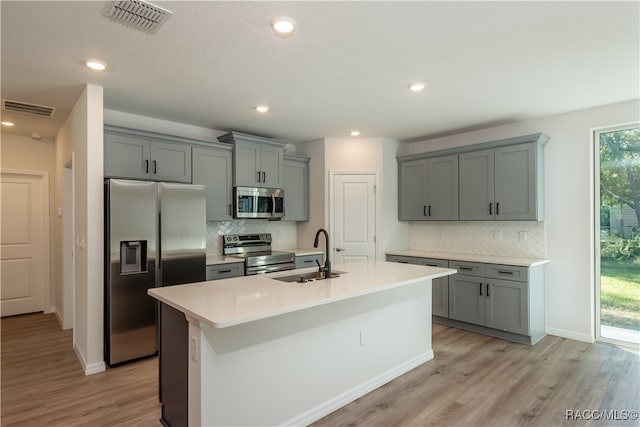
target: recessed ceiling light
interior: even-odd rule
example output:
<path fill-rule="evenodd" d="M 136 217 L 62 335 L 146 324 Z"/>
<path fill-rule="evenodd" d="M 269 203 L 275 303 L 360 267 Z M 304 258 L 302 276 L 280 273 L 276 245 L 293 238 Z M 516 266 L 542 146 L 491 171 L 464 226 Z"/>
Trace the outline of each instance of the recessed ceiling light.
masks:
<path fill-rule="evenodd" d="M 422 82 L 414 82 L 416 83 L 411 83 L 408 87 L 411 92 L 417 93 L 423 91 L 426 85 Z"/>
<path fill-rule="evenodd" d="M 356 130 L 354 130 L 350 132 L 350 135 L 354 137 L 356 137 L 360 135 L 360 131 Z"/>
<path fill-rule="evenodd" d="M 255 107 L 255 110 L 260 113 L 265 113 L 269 111 L 269 106 L 265 105 L 259 105 Z"/>
<path fill-rule="evenodd" d="M 273 19 L 271 23 L 272 28 L 277 35 L 284 38 L 289 37 L 295 32 L 296 26 L 296 22 L 292 19 L 288 17 L 278 17 Z"/>
<path fill-rule="evenodd" d="M 107 67 L 106 63 L 103 62 L 98 60 L 92 59 L 88 59 L 84 61 L 83 61 L 86 66 L 91 69 L 95 71 L 104 71 Z"/>
<path fill-rule="evenodd" d="M 7 121 L 3 121 L 1 122 L 2 126 L 4 126 L 11 127 L 15 125 L 13 124 L 15 123 Z"/>

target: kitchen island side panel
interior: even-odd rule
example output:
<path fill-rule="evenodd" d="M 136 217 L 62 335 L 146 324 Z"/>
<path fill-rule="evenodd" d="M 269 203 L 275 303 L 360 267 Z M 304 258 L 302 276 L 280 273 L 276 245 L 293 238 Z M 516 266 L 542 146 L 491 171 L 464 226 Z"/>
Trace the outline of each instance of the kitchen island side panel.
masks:
<path fill-rule="evenodd" d="M 213 426 L 222 425 L 306 425 L 326 415 L 434 357 L 431 345 L 431 279 L 425 279 L 411 285 L 220 329 L 194 323 L 190 323 L 190 335 L 199 337 L 197 360 L 190 358 L 190 398 L 200 393 L 200 399 L 190 399 L 190 424 Z"/>

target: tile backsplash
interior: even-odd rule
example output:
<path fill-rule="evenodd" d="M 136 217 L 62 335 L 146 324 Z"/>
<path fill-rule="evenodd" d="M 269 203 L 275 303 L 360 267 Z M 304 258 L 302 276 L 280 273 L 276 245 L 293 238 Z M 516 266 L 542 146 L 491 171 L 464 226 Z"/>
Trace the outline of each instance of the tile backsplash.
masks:
<path fill-rule="evenodd" d="M 504 256 L 509 257 L 546 258 L 546 230 L 544 222 L 526 221 L 501 221 L 481 222 L 477 221 L 433 222 L 416 221 L 410 223 L 410 234 L 409 249 L 415 250 L 436 251 L 451 253 Z"/>
<path fill-rule="evenodd" d="M 229 221 L 207 221 L 207 255 L 221 255 L 223 252 L 222 236 L 228 234 L 255 233 L 272 233 L 272 245 L 273 249 L 289 249 L 297 247 L 297 231 L 296 222 L 292 221 L 271 221 L 256 219 L 240 219 Z"/>

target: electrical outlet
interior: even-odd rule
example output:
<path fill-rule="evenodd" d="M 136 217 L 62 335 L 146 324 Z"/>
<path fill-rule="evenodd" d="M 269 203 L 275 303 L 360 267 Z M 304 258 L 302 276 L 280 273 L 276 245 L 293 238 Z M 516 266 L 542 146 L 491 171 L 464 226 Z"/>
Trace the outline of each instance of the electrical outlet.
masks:
<path fill-rule="evenodd" d="M 360 332 L 360 345 L 363 346 L 367 344 L 368 339 L 367 334 L 367 330 L 365 329 L 361 329 Z"/>
<path fill-rule="evenodd" d="M 528 237 L 526 231 L 521 231 L 517 234 L 519 234 L 519 238 L 520 242 L 526 242 Z"/>
<path fill-rule="evenodd" d="M 192 336 L 191 339 L 190 344 L 190 348 L 191 360 L 195 362 L 197 362 L 198 358 L 197 347 L 197 338 Z"/>
<path fill-rule="evenodd" d="M 493 239 L 496 240 L 502 240 L 502 235 L 501 230 L 497 229 L 499 230 L 495 230 L 491 233 L 493 233 Z"/>

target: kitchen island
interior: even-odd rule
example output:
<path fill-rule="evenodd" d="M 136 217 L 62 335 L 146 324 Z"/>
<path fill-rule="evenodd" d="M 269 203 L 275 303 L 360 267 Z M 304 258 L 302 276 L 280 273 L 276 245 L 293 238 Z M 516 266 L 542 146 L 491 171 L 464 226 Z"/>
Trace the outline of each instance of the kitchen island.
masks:
<path fill-rule="evenodd" d="M 303 283 L 277 281 L 272 278 L 312 272 L 314 268 L 151 289 L 148 293 L 161 302 L 160 380 L 163 424 L 175 427 L 183 425 L 304 425 L 312 422 L 433 358 L 431 343 L 431 279 L 455 273 L 452 269 L 408 265 L 379 261 L 335 265 L 333 269 L 344 272 L 340 277 Z"/>

